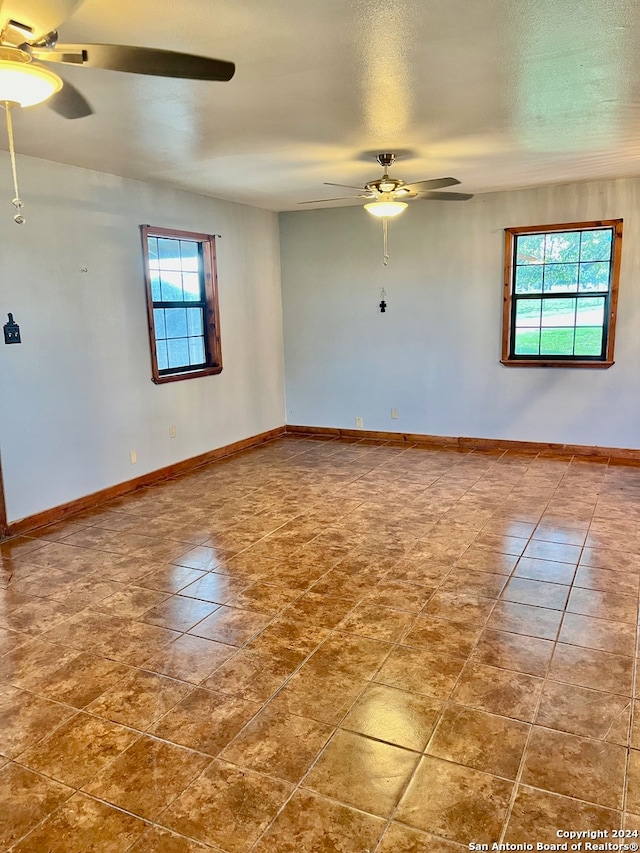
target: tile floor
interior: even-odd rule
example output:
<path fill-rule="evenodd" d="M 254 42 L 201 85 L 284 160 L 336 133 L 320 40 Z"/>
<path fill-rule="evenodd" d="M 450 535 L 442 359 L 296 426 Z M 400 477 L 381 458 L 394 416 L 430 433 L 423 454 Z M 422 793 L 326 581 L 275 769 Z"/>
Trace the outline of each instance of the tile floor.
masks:
<path fill-rule="evenodd" d="M 19 853 L 192 853 L 213 850 L 235 853 L 453 853 L 474 842 L 554 842 L 556 829 L 640 829 L 640 697 L 635 671 L 640 569 L 640 468 L 568 457 L 423 448 L 371 442 L 287 437 L 76 516 L 67 522 L 0 544 L 0 850 Z"/>

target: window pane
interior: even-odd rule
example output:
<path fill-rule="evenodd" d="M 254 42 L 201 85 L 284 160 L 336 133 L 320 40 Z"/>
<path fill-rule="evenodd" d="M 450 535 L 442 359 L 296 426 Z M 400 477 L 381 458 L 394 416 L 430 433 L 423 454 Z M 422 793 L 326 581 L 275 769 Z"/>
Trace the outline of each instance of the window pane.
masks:
<path fill-rule="evenodd" d="M 157 238 L 158 246 L 159 263 L 162 270 L 177 271 L 181 269 L 179 240 L 164 238 Z"/>
<path fill-rule="evenodd" d="M 169 272 L 161 271 L 161 301 L 183 301 L 183 295 L 181 277 L 180 272 Z"/>
<path fill-rule="evenodd" d="M 573 326 L 575 321 L 576 300 L 571 298 L 564 299 L 542 299 L 542 327 L 550 327 Z"/>
<path fill-rule="evenodd" d="M 516 265 L 537 264 L 541 264 L 544 260 L 544 252 L 545 234 L 539 235 L 525 235 L 516 237 Z"/>
<path fill-rule="evenodd" d="M 545 263 L 561 262 L 564 263 L 579 261 L 580 245 L 580 232 L 560 232 L 546 234 L 545 253 Z"/>
<path fill-rule="evenodd" d="M 162 339 L 167 338 L 165 322 L 165 309 L 154 309 L 153 313 L 155 333 L 156 339 Z"/>
<path fill-rule="evenodd" d="M 181 240 L 180 242 L 181 260 L 181 266 L 183 271 L 188 272 L 193 272 L 198 273 L 200 268 L 199 259 L 199 248 L 200 244 L 198 242 Z"/>
<path fill-rule="evenodd" d="M 609 287 L 609 276 L 610 264 L 607 262 L 593 262 L 589 263 L 580 263 L 580 282 L 579 287 L 580 291 L 608 291 Z"/>
<path fill-rule="evenodd" d="M 203 314 L 202 309 L 198 308 L 186 308 L 187 322 L 187 334 L 190 336 L 196 336 L 203 335 Z"/>
<path fill-rule="evenodd" d="M 516 267 L 515 286 L 515 292 L 518 293 L 542 292 L 543 274 L 543 265 L 526 265 Z"/>
<path fill-rule="evenodd" d="M 154 267 L 157 268 L 158 252 L 157 237 L 147 237 L 148 247 L 148 258 L 150 265 L 154 262 Z"/>
<path fill-rule="evenodd" d="M 151 276 L 151 281 L 152 301 L 161 301 L 161 289 L 160 278 L 158 274 L 152 272 L 150 278 Z"/>
<path fill-rule="evenodd" d="M 169 338 L 187 337 L 187 328 L 186 309 L 182 308 L 173 308 L 165 310 L 165 316 L 167 336 Z"/>
<path fill-rule="evenodd" d="M 167 343 L 169 367 L 172 368 L 190 366 L 188 338 L 180 338 L 178 339 L 169 339 Z"/>
<path fill-rule="evenodd" d="M 184 290 L 184 301 L 200 301 L 203 299 L 201 281 L 198 273 L 183 273 L 182 278 L 182 282 Z"/>
<path fill-rule="evenodd" d="M 581 327 L 576 329 L 575 351 L 575 355 L 584 356 L 602 356 L 602 342 L 603 328 Z"/>
<path fill-rule="evenodd" d="M 573 355 L 574 335 L 575 330 L 571 328 L 547 328 L 541 330 L 540 349 L 540 355 Z"/>
<path fill-rule="evenodd" d="M 610 261 L 611 255 L 613 233 L 611 229 L 584 231 L 582 235 L 580 261 Z"/>
<path fill-rule="evenodd" d="M 526 329 L 516 329 L 515 342 L 515 355 L 539 355 L 540 330 Z"/>
<path fill-rule="evenodd" d="M 190 364 L 195 365 L 203 364 L 205 360 L 204 338 L 200 337 L 195 338 L 189 338 Z"/>
<path fill-rule="evenodd" d="M 544 291 L 577 291 L 578 287 L 578 264 L 569 263 L 567 264 L 547 264 L 544 268 Z"/>
<path fill-rule="evenodd" d="M 583 298 L 577 299 L 577 307 L 576 326 L 595 326 L 602 327 L 604 324 L 604 315 L 605 301 L 604 297 Z"/>
<path fill-rule="evenodd" d="M 539 327 L 541 320 L 541 304 L 542 300 L 534 299 L 518 299 L 516 306 L 516 328 L 529 327 Z"/>
<path fill-rule="evenodd" d="M 156 353 L 158 365 L 158 370 L 165 370 L 169 367 L 166 341 L 162 340 L 160 341 L 156 341 Z"/>

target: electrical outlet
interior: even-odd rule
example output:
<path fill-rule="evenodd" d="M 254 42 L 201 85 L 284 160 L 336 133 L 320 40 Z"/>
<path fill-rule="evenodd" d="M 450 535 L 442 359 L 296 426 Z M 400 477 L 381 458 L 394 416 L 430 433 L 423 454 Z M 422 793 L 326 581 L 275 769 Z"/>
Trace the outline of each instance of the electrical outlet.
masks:
<path fill-rule="evenodd" d="M 170 438 L 175 438 L 176 436 L 176 428 L 173 424 L 169 429 L 169 434 Z"/>
<path fill-rule="evenodd" d="M 131 450 L 130 453 L 130 461 L 132 465 L 137 463 L 137 453 L 135 450 Z"/>
<path fill-rule="evenodd" d="M 393 419 L 397 419 L 398 417 L 398 410 L 394 408 L 392 408 L 391 411 L 391 418 Z"/>
<path fill-rule="evenodd" d="M 363 418 L 361 417 L 356 417 L 355 419 L 355 423 L 356 429 L 363 429 Z"/>

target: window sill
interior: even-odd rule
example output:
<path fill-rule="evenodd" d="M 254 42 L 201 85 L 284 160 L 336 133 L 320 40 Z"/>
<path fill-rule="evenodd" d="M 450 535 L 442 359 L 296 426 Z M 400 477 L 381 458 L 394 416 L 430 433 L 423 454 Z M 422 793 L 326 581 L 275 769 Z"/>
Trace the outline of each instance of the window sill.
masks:
<path fill-rule="evenodd" d="M 501 359 L 501 363 L 505 366 L 512 367 L 542 367 L 565 368 L 576 368 L 607 369 L 614 365 L 614 360 L 603 361 L 559 360 L 536 360 L 514 359 Z"/>
<path fill-rule="evenodd" d="M 152 380 L 154 384 L 165 384 L 171 382 L 197 378 L 205 376 L 221 374 L 222 366 L 216 366 L 192 371 L 187 371 L 179 373 L 160 376 L 153 376 Z"/>

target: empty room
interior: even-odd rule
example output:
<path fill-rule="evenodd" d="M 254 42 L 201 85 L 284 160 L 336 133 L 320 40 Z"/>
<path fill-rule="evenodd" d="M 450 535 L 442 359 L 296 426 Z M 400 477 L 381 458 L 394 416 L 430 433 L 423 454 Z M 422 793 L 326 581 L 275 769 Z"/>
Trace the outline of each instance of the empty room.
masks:
<path fill-rule="evenodd" d="M 0 851 L 14 853 L 454 853 L 466 851 L 637 851 L 640 823 L 640 686 L 636 682 L 640 540 L 640 5 L 621 0 L 595 3 L 570 0 L 132 0 L 0 0 L 0 700 Z"/>

